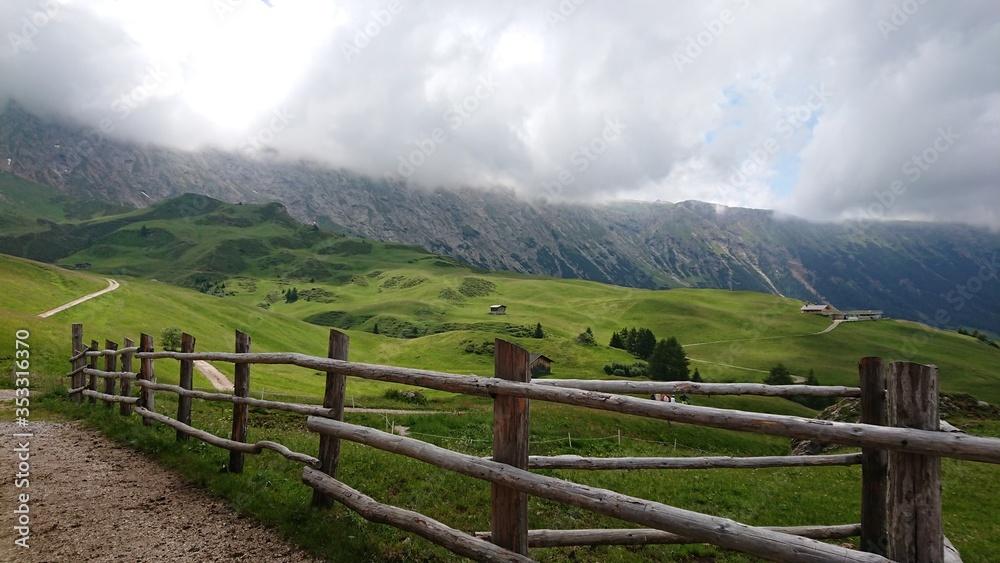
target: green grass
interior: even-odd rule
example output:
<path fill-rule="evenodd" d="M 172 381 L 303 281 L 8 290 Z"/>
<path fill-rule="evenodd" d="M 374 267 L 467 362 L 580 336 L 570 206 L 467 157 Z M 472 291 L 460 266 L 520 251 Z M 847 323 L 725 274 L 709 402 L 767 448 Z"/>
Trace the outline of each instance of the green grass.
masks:
<path fill-rule="evenodd" d="M 301 466 L 269 452 L 247 458 L 242 476 L 219 471 L 228 461 L 228 453 L 194 440 L 182 445 L 175 442 L 173 430 L 162 426 L 142 427 L 137 417 L 124 418 L 97 405 L 73 405 L 64 392 L 52 392 L 42 400 L 41 407 L 60 415 L 83 419 L 122 442 L 156 458 L 191 481 L 229 499 L 240 512 L 259 519 L 331 561 L 417 561 L 460 560 L 439 547 L 386 526 L 371 524 L 341 506 L 325 512 L 309 508 L 310 489 L 300 483 Z M 756 525 L 844 524 L 857 521 L 860 508 L 860 467 L 846 467 L 737 470 L 621 471 L 543 471 L 539 473 Z M 532 401 L 531 454 L 619 456 L 777 455 L 788 454 L 787 440 L 592 411 Z M 447 472 L 413 460 L 345 442 L 339 479 L 380 501 L 415 510 L 467 532 L 489 530 L 489 484 Z M 998 466 L 945 459 L 943 465 L 945 532 L 961 551 L 965 561 L 989 561 L 999 546 L 998 522 L 990 516 L 1000 510 L 1000 500 L 987 485 L 1000 477 Z M 409 426 L 413 437 L 473 455 L 489 455 L 492 414 L 487 400 L 469 400 L 465 414 L 407 415 L 387 419 L 384 415 L 347 413 L 349 421 L 385 430 L 392 424 Z M 749 557 L 701 545 L 692 546 L 590 547 L 532 550 L 532 556 L 542 561 L 689 561 L 691 557 L 708 556 L 727 562 L 756 561 Z M 271 439 L 288 445 L 292 450 L 313 453 L 318 449 L 318 437 L 304 430 L 304 417 L 251 408 L 249 440 Z M 569 529 L 631 526 L 607 517 L 533 498 L 529 510 L 531 528 Z M 229 434 L 231 406 L 195 401 L 194 424 L 221 436 Z M 176 401 L 168 394 L 160 394 L 156 410 L 170 415 L 176 411 Z M 748 406 L 739 398 L 697 398 L 713 406 Z M 973 421 L 982 434 L 1000 435 L 1000 421 Z"/>
<path fill-rule="evenodd" d="M 229 455 L 196 441 L 176 445 L 172 429 L 148 428 L 91 405 L 73 406 L 64 393 L 71 322 L 83 322 L 86 340 L 151 334 L 157 339 L 164 328 L 176 326 L 196 336 L 198 351 L 231 351 L 236 329 L 250 333 L 256 352 L 293 351 L 322 356 L 326 353 L 328 329 L 301 320 L 330 310 L 348 313 L 352 360 L 462 373 L 492 374 L 492 357 L 465 352 L 466 344 L 505 338 L 555 359 L 552 377 L 604 378 L 604 363 L 633 361 L 627 353 L 605 346 L 612 332 L 625 326 L 650 327 L 661 339 L 674 334 L 684 344 L 725 341 L 688 347 L 701 374 L 711 380 L 760 381 L 764 374 L 715 364 L 765 370 L 780 361 L 802 376 L 812 368 L 824 383 L 857 384 L 856 360 L 868 354 L 940 365 L 943 391 L 965 391 L 990 402 L 1000 402 L 1000 389 L 995 371 L 1000 352 L 971 339 L 905 322 L 846 323 L 828 334 L 814 335 L 827 326 L 825 319 L 799 314 L 797 301 L 762 294 L 708 290 L 635 290 L 587 282 L 481 272 L 405 247 L 332 238 L 315 245 L 341 245 L 335 258 L 353 268 L 315 281 L 238 274 L 225 278 L 227 296 L 206 295 L 166 283 L 115 274 L 122 288 L 46 320 L 36 314 L 107 284 L 100 274 L 66 271 L 0 255 L 0 275 L 10 291 L 0 295 L 0 327 L 9 351 L 15 330 L 31 331 L 33 378 L 43 409 L 63 416 L 80 417 L 230 500 L 242 512 L 253 515 L 333 561 L 411 561 L 453 559 L 446 551 L 388 527 L 369 524 L 343 507 L 323 512 L 308 509 L 309 490 L 299 482 L 300 467 L 271 453 L 249 457 L 243 476 L 218 472 Z M 810 469 L 604 472 L 552 471 L 547 474 L 760 525 L 832 524 L 858 521 L 860 477 L 858 467 Z M 616 456 L 779 455 L 789 452 L 787 440 L 585 410 L 533 401 L 531 454 Z M 488 530 L 489 485 L 411 461 L 347 443 L 341 475 L 345 482 L 377 499 L 413 509 L 467 531 Z M 997 466 L 944 460 L 946 530 L 967 561 L 988 560 L 1000 547 L 995 519 L 1000 507 L 988 484 L 1000 477 Z M 348 421 L 376 427 L 407 425 L 414 437 L 474 455 L 489 455 L 492 414 L 489 400 L 426 390 L 427 408 L 448 414 L 400 415 L 348 414 Z M 545 561 L 680 561 L 707 554 L 728 562 L 751 559 L 702 546 L 651 546 L 640 549 L 610 547 L 536 551 L 532 554 Z M 253 366 L 250 394 L 268 397 L 320 397 L 325 383 L 322 375 L 292 366 Z M 278 440 L 298 451 L 315 453 L 319 440 L 305 430 L 302 417 L 252 410 L 250 438 Z M 621 522 L 534 499 L 531 506 L 532 527 L 570 528 L 621 527 Z M 695 404 L 811 417 L 813 411 L 784 399 L 756 397 L 694 397 Z M 348 384 L 348 405 L 410 409 L 415 406 L 384 398 L 387 390 L 405 387 L 351 378 Z M 196 238 L 199 248 L 227 240 L 232 233 L 215 225 L 199 225 L 185 221 L 142 224 Z M 195 425 L 220 435 L 228 434 L 231 408 L 200 402 L 195 405 Z M 318 288 L 333 295 L 332 301 L 275 302 L 266 308 L 258 306 L 270 291 Z M 425 336 L 405 338 L 371 334 L 375 322 L 414 327 Z M 158 360 L 154 369 L 159 382 L 177 382 L 177 362 Z M 140 258 L 152 248 L 136 246 L 117 268 L 147 269 Z M 1000 436 L 1000 423 L 964 420 L 971 432 Z M 540 322 L 547 333 L 543 340 L 510 335 Z M 169 394 L 157 394 L 157 411 L 173 415 L 177 403 Z M 491 281 L 495 293 L 464 295 L 459 288 L 489 286 L 469 279 Z M 589 325 L 599 346 L 580 346 L 574 338 Z M 486 314 L 493 302 L 509 306 L 505 317 Z M 316 248 L 293 251 L 295 263 L 302 264 Z M 262 210 L 246 208 L 226 216 L 231 221 Z M 274 226 L 244 227 L 261 237 Z M 208 388 L 208 382 L 197 375 L 195 387 Z M 138 240 L 122 235 L 119 244 Z M 217 366 L 231 375 L 230 364 Z"/>
<path fill-rule="evenodd" d="M 5 171 L 0 171 L 0 233 L 18 235 L 46 230 L 45 221 L 54 221 L 59 222 L 85 220 L 100 216 L 127 211 L 123 207 L 101 202 L 83 199 L 77 195 L 71 196 L 56 189 L 32 182 Z"/>
<path fill-rule="evenodd" d="M 49 265 L 28 260 L 3 257 L 0 263 L 0 284 L 3 288 L 2 308 L 10 312 L 39 314 L 87 294 L 104 289 L 108 285 L 106 280 L 90 275 L 53 268 Z"/>

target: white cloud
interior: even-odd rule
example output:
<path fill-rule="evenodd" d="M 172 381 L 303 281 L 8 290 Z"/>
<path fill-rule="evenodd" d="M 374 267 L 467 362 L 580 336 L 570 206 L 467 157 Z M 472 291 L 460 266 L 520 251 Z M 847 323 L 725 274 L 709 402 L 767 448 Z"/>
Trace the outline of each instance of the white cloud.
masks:
<path fill-rule="evenodd" d="M 267 126 L 276 110 L 295 116 L 267 144 L 287 157 L 307 156 L 380 177 L 394 172 L 439 129 L 443 134 L 408 178 L 426 185 L 505 184 L 532 196 L 566 171 L 572 176 L 561 197 L 583 199 L 627 197 L 673 201 L 696 199 L 732 205 L 773 208 L 813 218 L 869 216 L 882 204 L 881 216 L 970 222 L 1000 228 L 1000 126 L 1000 62 L 1000 4 L 988 0 L 947 3 L 910 0 L 807 3 L 737 0 L 656 4 L 587 2 L 559 15 L 559 2 L 342 3 L 244 0 L 221 12 L 202 2 L 99 3 L 17 0 L 0 6 L 6 42 L 0 48 L 0 93 L 37 112 L 62 115 L 95 126 L 100 119 L 113 119 L 116 134 L 185 148 L 212 145 L 236 149 Z M 959 135 L 917 179 L 903 167 L 932 146 L 942 127 Z M 600 135 L 608 119 L 621 121 L 627 128 L 592 159 L 578 153 Z M 126 118 L 111 104 L 142 85 L 152 66 L 162 68 L 165 79 L 135 97 Z M 817 86 L 831 93 L 819 106 L 808 106 Z M 37 17 L 41 5 L 59 5 L 53 16 Z M 895 180 L 906 184 L 886 205 Z M 482 80 L 496 86 L 486 93 Z"/>

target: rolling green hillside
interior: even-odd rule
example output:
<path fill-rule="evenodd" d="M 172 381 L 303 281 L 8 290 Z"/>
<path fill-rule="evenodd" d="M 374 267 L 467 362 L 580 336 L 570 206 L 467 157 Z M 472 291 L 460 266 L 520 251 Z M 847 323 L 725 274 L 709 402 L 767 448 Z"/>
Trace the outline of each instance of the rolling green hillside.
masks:
<path fill-rule="evenodd" d="M 554 377 L 605 377 L 600 367 L 610 359 L 629 360 L 628 354 L 605 346 L 611 331 L 627 325 L 648 326 L 660 336 L 677 335 L 694 358 L 762 369 L 782 360 L 800 374 L 811 368 L 827 383 L 852 383 L 857 358 L 872 353 L 902 359 L 908 342 L 918 347 L 918 361 L 932 361 L 942 367 L 942 388 L 997 402 L 997 351 L 967 337 L 894 321 L 845 324 L 824 335 L 825 319 L 799 314 L 797 302 L 763 294 L 704 290 L 639 291 L 586 282 L 491 274 L 435 264 L 436 258 L 375 244 L 368 259 L 382 252 L 381 267 L 340 283 L 279 279 L 226 278 L 224 296 L 210 295 L 162 282 L 117 276 L 121 288 L 47 319 L 35 316 L 78 289 L 85 293 L 106 284 L 95 272 L 74 272 L 0 255 L 5 284 L 37 288 L 14 297 L 0 292 L 0 332 L 31 331 L 34 398 L 55 387 L 65 388 L 70 323 L 84 322 L 86 339 L 152 333 L 156 339 L 165 327 L 178 326 L 196 335 L 198 350 L 231 350 L 235 328 L 251 333 L 254 351 L 297 351 L 323 356 L 328 329 L 300 319 L 333 312 L 351 337 L 351 359 L 486 375 L 493 370 L 490 356 L 465 352 L 466 346 L 502 336 L 555 358 Z M 274 455 L 250 456 L 244 476 L 218 472 L 227 455 L 200 445 L 177 445 L 172 430 L 144 428 L 138 422 L 86 404 L 78 408 L 57 393 L 31 403 L 89 420 L 117 438 L 158 457 L 168 465 L 333 560 L 409 560 L 429 554 L 450 561 L 448 553 L 392 529 L 304 510 L 309 498 L 299 481 L 300 467 Z M 859 467 L 752 471 L 718 470 L 702 472 L 551 472 L 572 480 L 650 498 L 668 498 L 674 506 L 730 517 L 753 524 L 844 523 L 858 519 Z M 540 402 L 532 404 L 532 454 L 537 455 L 780 455 L 788 453 L 788 440 L 576 409 Z M 488 529 L 487 486 L 388 454 L 345 444 L 342 478 L 384 501 L 412 508 L 463 529 Z M 996 466 L 944 460 L 946 531 L 968 560 L 980 560 L 995 552 L 996 523 L 980 516 L 996 508 L 985 484 L 996 479 Z M 428 441 L 475 455 L 489 455 L 491 411 L 488 400 L 423 390 L 431 409 L 463 414 L 393 415 L 391 422 Z M 325 378 L 306 370 L 261 365 L 252 367 L 251 395 L 320 397 Z M 683 561 L 720 553 L 704 546 L 647 547 L 640 552 L 614 547 L 572 553 L 581 561 Z M 300 451 L 315 451 L 316 437 L 303 432 L 300 419 L 254 410 L 249 439 L 273 439 Z M 533 526 L 554 528 L 615 527 L 616 521 L 532 500 Z M 784 399 L 760 397 L 696 397 L 696 404 L 804 416 L 815 412 Z M 385 399 L 386 390 L 400 386 L 352 379 L 348 383 L 349 405 L 414 408 Z M 220 436 L 229 432 L 229 406 L 198 402 L 194 423 Z M 762 373 L 695 362 L 708 379 L 758 380 Z M 387 414 L 348 413 L 348 421 L 381 428 L 391 425 Z M 423 336 L 371 334 L 374 323 L 393 327 L 392 318 Z M 279 299 L 263 308 L 267 294 L 296 286 L 301 299 L 291 304 Z M 156 361 L 156 378 L 163 382 L 177 382 L 176 362 Z M 588 325 L 595 331 L 599 346 L 582 346 L 573 338 Z M 995 423 L 957 420 L 972 432 L 995 432 Z M 510 335 L 541 322 L 545 339 Z M 160 394 L 156 409 L 169 414 L 177 405 L 169 394 Z M 538 550 L 540 560 L 562 561 L 564 551 Z M 488 316 L 489 304 L 506 303 L 506 316 Z M 195 388 L 209 388 L 209 383 L 196 372 Z M 748 561 L 723 552 L 718 561 Z M 59 294 L 43 291 L 50 283 Z"/>
<path fill-rule="evenodd" d="M 255 341 L 271 350 L 300 350 L 305 333 L 318 342 L 312 350 L 323 351 L 323 327 L 335 327 L 353 334 L 352 357 L 366 361 L 465 373 L 488 373 L 493 369 L 489 347 L 495 337 L 506 338 L 553 359 L 553 377 L 604 377 L 604 364 L 634 362 L 628 353 L 607 346 L 612 333 L 624 327 L 648 327 L 660 338 L 677 337 L 704 378 L 717 381 L 759 381 L 770 367 L 781 361 L 796 375 L 815 374 L 823 384 L 855 384 L 857 359 L 867 355 L 937 364 L 941 369 L 943 391 L 970 391 L 985 400 L 1000 403 L 1000 384 L 990 368 L 1000 363 L 1000 351 L 970 338 L 912 323 L 889 321 L 844 323 L 830 333 L 818 334 L 829 326 L 826 318 L 800 314 L 800 301 L 762 293 L 699 289 L 646 290 L 605 285 L 593 282 L 489 272 L 414 247 L 350 238 L 294 221 L 280 204 L 236 205 L 190 194 L 143 209 L 78 221 L 46 224 L 50 230 L 28 234 L 66 266 L 87 263 L 91 272 L 119 278 L 124 288 L 99 301 L 87 303 L 67 315 L 89 314 L 96 318 L 110 306 L 115 313 L 112 334 L 146 331 L 158 336 L 164 327 L 178 326 L 197 335 L 202 346 L 228 350 L 233 328 L 291 326 L 274 334 L 254 335 Z M 39 312 L 104 285 L 104 281 L 16 262 L 6 269 L 11 310 L 26 312 L 32 293 L 48 296 L 47 307 L 38 302 Z M 260 381 L 274 391 L 319 393 L 319 382 L 303 383 L 285 373 L 274 382 Z M 159 300 L 157 308 L 144 304 L 144 315 L 129 317 L 126 301 L 152 289 L 145 301 Z M 575 337 L 589 327 L 598 345 L 584 346 Z M 507 305 L 506 315 L 488 315 L 491 303 Z M 539 322 L 546 337 L 530 338 Z M 1 237 L 8 244 L 24 235 Z M 199 295 L 173 286 L 199 289 Z M 41 210 L 55 214 L 56 204 Z M 211 311 L 216 321 L 201 318 Z"/>
<path fill-rule="evenodd" d="M 106 271 L 124 284 L 119 290 L 55 316 L 64 332 L 71 321 L 86 322 L 88 335 L 135 335 L 140 329 L 157 337 L 164 328 L 175 325 L 197 336 L 199 349 L 228 350 L 234 328 L 252 334 L 255 350 L 323 353 L 327 325 L 352 335 L 351 356 L 355 360 L 461 373 L 490 374 L 493 360 L 485 347 L 499 336 L 554 359 L 552 377 L 585 378 L 605 377 L 602 367 L 609 362 L 631 363 L 635 359 L 625 352 L 607 346 L 611 333 L 627 326 L 649 327 L 660 339 L 676 335 L 705 379 L 717 381 L 760 381 L 769 368 L 780 361 L 801 376 L 812 370 L 822 383 L 851 385 L 857 382 L 856 360 L 867 355 L 937 364 L 941 370 L 943 391 L 966 391 L 992 403 L 1000 402 L 1000 383 L 992 368 L 1000 362 L 1000 351 L 964 336 L 902 321 L 846 322 L 834 330 L 819 335 L 828 325 L 827 319 L 799 313 L 797 301 L 759 293 L 712 290 L 647 290 L 615 287 L 592 282 L 485 273 L 410 248 L 341 238 L 319 232 L 317 245 L 334 245 L 341 253 L 308 255 L 308 250 L 289 251 L 291 268 L 299 261 L 349 264 L 329 277 L 263 279 L 217 274 L 213 296 L 159 282 L 117 276 L 121 262 L 104 263 L 94 255 L 92 269 Z M 72 280 L 90 280 L 89 291 L 104 286 L 103 279 L 5 257 L 4 270 L 12 287 L 68 286 Z M 275 392 L 320 396 L 323 381 L 302 376 L 301 370 L 266 368 L 267 374 L 254 378 L 255 384 Z M 227 240 L 218 227 L 193 228 L 188 219 L 155 227 L 179 241 L 187 230 L 205 239 Z M 24 313 L 34 303 L 26 295 L 43 295 L 40 289 L 14 300 L 0 299 L 0 308 Z M 588 326 L 596 334 L 597 346 L 585 346 L 575 340 Z M 506 304 L 506 315 L 489 315 L 490 304 Z M 62 297 L 34 306 L 39 312 L 64 301 Z M 300 299 L 289 304 L 283 295 L 294 287 Z M 543 325 L 544 339 L 530 337 L 537 323 Z M 166 277 L 153 265 L 149 276 Z M 175 279 L 186 281 L 187 273 L 174 272 Z M 276 226 L 255 227 L 257 233 Z M 156 253 L 152 245 L 140 252 Z"/>

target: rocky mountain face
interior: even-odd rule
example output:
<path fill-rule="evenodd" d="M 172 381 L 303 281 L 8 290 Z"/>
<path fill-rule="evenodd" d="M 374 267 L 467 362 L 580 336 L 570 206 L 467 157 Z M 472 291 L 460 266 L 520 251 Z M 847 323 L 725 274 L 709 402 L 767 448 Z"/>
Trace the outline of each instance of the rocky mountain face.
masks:
<path fill-rule="evenodd" d="M 78 196 L 141 207 L 191 191 L 231 202 L 282 202 L 294 218 L 356 236 L 412 244 L 483 267 L 649 288 L 703 287 L 770 292 L 812 301 L 829 302 L 841 309 L 859 308 L 884 309 L 887 315 L 920 320 L 940 327 L 969 326 L 1000 332 L 1000 235 L 969 226 L 896 222 L 845 224 L 815 223 L 766 211 L 724 207 L 692 201 L 675 204 L 628 202 L 600 205 L 576 205 L 523 200 L 507 189 L 422 189 L 368 177 L 314 162 L 251 158 L 214 150 L 187 152 L 110 140 L 95 131 L 37 117 L 10 105 L 0 115 L 0 167 L 22 177 Z"/>

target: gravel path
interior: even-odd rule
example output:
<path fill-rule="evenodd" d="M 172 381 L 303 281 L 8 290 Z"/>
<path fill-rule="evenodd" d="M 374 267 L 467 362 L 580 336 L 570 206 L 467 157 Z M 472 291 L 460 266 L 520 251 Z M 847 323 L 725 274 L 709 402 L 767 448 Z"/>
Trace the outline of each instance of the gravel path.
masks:
<path fill-rule="evenodd" d="M 109 286 L 102 290 L 89 294 L 51 310 L 38 314 L 39 318 L 46 318 L 53 315 L 68 309 L 83 302 L 115 290 L 119 288 L 119 283 L 115 280 L 109 278 L 107 279 Z"/>
<path fill-rule="evenodd" d="M 249 561 L 318 562 L 312 555 L 280 539 L 277 533 L 250 518 L 240 517 L 227 503 L 192 485 L 142 455 L 114 443 L 98 432 L 72 423 L 33 422 L 28 430 L 34 436 L 30 440 L 30 488 L 17 489 L 15 479 L 17 439 L 11 435 L 25 430 L 1 421 L 2 449 L 0 464 L 8 472 L 0 481 L 0 498 L 5 511 L 0 529 L 0 561 L 36 562 L 83 561 L 207 561 Z M 14 546 L 13 513 L 18 493 L 30 493 L 30 549 Z"/>
<path fill-rule="evenodd" d="M 216 390 L 232 392 L 234 390 L 234 386 L 223 373 L 206 361 L 196 359 L 193 363 L 194 367 L 212 383 Z"/>

